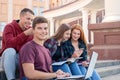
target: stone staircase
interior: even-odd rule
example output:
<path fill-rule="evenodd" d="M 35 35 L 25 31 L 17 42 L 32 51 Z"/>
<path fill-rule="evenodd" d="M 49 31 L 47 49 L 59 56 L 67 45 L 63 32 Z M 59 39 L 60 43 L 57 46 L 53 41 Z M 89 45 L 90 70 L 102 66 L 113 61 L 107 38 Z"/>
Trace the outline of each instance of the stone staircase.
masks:
<path fill-rule="evenodd" d="M 120 60 L 107 60 L 103 61 L 97 61 L 95 68 L 96 70 L 100 75 L 103 80 L 105 77 L 113 76 L 119 74 L 120 74 Z M 120 75 L 119 78 L 120 80 Z M 113 80 L 112 78 L 111 80 Z M 114 80 L 116 80 L 115 78 Z M 106 78 L 106 80 L 107 80 L 107 79 Z M 110 80 L 110 79 L 109 78 L 109 80 Z"/>
<path fill-rule="evenodd" d="M 101 61 L 97 61 L 95 68 L 97 72 L 99 73 L 102 79 L 102 80 L 120 80 L 120 60 L 105 60 L 103 61 L 102 59 Z M 1 68 L 1 63 L 0 63 L 0 80 L 7 80 L 5 79 L 5 75 L 3 69 Z M 118 79 L 116 79 L 116 77 L 113 76 L 113 75 L 119 75 L 117 76 Z M 113 78 L 109 78 L 110 76 L 113 76 Z M 107 77 L 108 77 L 108 78 Z M 114 78 L 114 79 L 113 79 Z"/>
<path fill-rule="evenodd" d="M 6 77 L 4 71 L 2 67 L 1 56 L 0 59 L 0 80 L 6 80 Z"/>

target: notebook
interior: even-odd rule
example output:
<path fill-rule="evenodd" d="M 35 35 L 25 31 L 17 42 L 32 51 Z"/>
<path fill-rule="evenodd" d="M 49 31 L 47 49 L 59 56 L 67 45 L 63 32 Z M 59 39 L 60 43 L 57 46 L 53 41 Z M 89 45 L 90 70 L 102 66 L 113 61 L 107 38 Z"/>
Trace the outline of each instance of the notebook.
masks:
<path fill-rule="evenodd" d="M 85 75 L 74 75 L 69 77 L 61 78 L 56 79 L 58 80 L 86 80 L 86 79 L 91 77 L 95 66 L 96 60 L 97 62 L 98 53 L 97 53 L 93 51 L 90 61 L 87 71 Z"/>
<path fill-rule="evenodd" d="M 71 63 L 76 61 L 80 59 L 82 59 L 82 57 L 78 57 L 76 58 L 72 58 L 65 61 L 55 62 L 51 65 L 53 66 L 62 65 L 65 63 Z"/>

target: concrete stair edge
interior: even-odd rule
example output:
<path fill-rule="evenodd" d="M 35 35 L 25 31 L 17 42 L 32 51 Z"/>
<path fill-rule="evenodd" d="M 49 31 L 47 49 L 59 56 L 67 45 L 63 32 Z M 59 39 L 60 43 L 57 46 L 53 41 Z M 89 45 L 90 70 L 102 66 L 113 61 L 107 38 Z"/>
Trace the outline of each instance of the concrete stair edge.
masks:
<path fill-rule="evenodd" d="M 105 67 L 110 66 L 116 65 L 120 65 L 120 60 L 101 60 L 97 61 L 97 62 L 95 66 L 95 68 Z"/>
<path fill-rule="evenodd" d="M 120 65 L 113 65 L 115 66 L 110 66 L 98 68 L 96 68 L 96 71 L 100 74 L 101 78 L 106 77 L 112 75 L 119 74 L 120 72 Z"/>

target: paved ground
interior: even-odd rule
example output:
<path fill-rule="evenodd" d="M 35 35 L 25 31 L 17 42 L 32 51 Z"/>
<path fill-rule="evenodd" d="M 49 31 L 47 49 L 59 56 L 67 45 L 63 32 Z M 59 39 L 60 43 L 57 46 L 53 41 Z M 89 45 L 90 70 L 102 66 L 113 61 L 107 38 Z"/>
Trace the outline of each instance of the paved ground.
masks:
<path fill-rule="evenodd" d="M 116 74 L 118 75 L 107 76 L 109 77 L 102 78 L 102 80 L 120 80 L 120 74 Z"/>

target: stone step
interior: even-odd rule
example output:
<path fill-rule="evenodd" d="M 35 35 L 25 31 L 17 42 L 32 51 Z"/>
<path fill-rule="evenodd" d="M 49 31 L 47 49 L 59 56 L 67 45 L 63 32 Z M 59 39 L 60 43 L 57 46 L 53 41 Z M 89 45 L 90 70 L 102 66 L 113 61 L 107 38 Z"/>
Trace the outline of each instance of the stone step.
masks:
<path fill-rule="evenodd" d="M 5 73 L 2 66 L 1 57 L 0 58 L 0 80 L 7 80 L 6 77 Z M 16 73 L 16 77 L 19 78 L 19 70 L 17 68 Z"/>
<path fill-rule="evenodd" d="M 100 74 L 101 78 L 110 77 L 108 76 L 120 74 L 120 60 L 100 60 L 99 62 L 98 60 L 95 66 L 96 71 Z M 108 80 L 109 80 L 109 79 L 108 78 Z"/>
<path fill-rule="evenodd" d="M 120 60 L 99 60 L 101 61 L 97 61 L 95 68 L 98 73 L 100 74 L 101 78 L 109 77 L 109 76 L 113 75 L 120 74 Z M 2 68 L 0 67 L 0 80 L 2 80 L 4 78 L 5 80 L 5 75 Z M 1 66 L 1 63 L 0 65 Z"/>
<path fill-rule="evenodd" d="M 4 71 L 0 71 L 0 80 L 7 80 L 6 77 L 5 72 Z"/>
<path fill-rule="evenodd" d="M 102 78 L 102 80 L 120 80 L 120 74 L 115 74 L 117 75 L 113 75 Z"/>
<path fill-rule="evenodd" d="M 6 72 L 2 71 L 0 73 L 0 80 L 7 80 L 6 77 L 5 73 Z M 15 72 L 17 80 L 19 79 L 19 72 L 20 71 L 16 70 L 16 74 Z"/>
<path fill-rule="evenodd" d="M 116 74 L 120 74 L 120 65 L 112 65 L 114 66 L 110 66 L 104 67 L 96 68 L 96 71 L 100 74 L 101 78 L 108 76 L 115 75 Z"/>
<path fill-rule="evenodd" d="M 100 60 L 99 62 L 98 60 L 96 64 L 95 67 L 96 68 L 104 67 L 116 65 L 120 65 L 120 60 Z"/>

